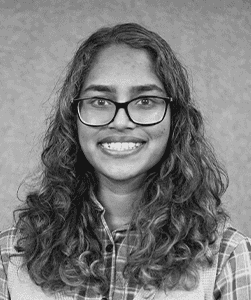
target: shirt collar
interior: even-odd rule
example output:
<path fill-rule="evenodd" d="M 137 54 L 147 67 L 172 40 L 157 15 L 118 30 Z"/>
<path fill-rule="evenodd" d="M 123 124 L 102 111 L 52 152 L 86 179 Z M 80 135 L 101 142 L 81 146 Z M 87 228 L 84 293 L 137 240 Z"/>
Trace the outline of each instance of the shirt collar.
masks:
<path fill-rule="evenodd" d="M 105 209 L 102 205 L 98 200 L 94 192 L 91 190 L 90 195 L 91 200 L 94 202 L 95 206 L 96 209 L 101 212 L 105 213 Z"/>
<path fill-rule="evenodd" d="M 92 190 L 90 193 L 90 195 L 91 199 L 95 205 L 95 208 L 100 212 L 102 217 L 101 216 L 101 220 L 103 224 L 104 227 L 104 221 L 106 225 L 106 222 L 104 216 L 105 212 L 105 209 L 101 203 L 100 203 L 95 194 Z M 126 224 L 114 230 L 113 233 L 123 231 L 125 231 L 129 229 L 129 224 Z"/>

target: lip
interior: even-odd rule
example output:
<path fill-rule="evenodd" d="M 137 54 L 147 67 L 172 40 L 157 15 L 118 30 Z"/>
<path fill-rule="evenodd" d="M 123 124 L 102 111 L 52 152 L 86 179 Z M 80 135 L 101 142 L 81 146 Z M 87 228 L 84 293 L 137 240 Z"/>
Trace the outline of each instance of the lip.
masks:
<path fill-rule="evenodd" d="M 146 143 L 146 139 L 145 141 L 144 139 L 131 136 L 107 136 L 99 141 L 98 144 L 109 143 L 115 142 L 114 143 L 118 142 L 123 143 L 123 142 L 142 143 L 142 144 Z"/>
<path fill-rule="evenodd" d="M 144 147 L 146 143 L 144 142 L 139 142 L 141 145 L 134 149 L 132 149 L 120 151 L 104 148 L 102 145 L 102 143 L 99 143 L 99 147 L 104 154 L 117 158 L 122 158 L 127 157 L 131 155 L 134 155 L 141 151 L 143 147 Z"/>

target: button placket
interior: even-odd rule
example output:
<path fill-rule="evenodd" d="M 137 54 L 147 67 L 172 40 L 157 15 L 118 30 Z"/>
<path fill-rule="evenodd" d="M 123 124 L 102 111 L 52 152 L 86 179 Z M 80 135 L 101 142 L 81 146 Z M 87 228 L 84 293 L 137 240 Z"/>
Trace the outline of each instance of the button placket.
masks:
<path fill-rule="evenodd" d="M 109 244 L 105 247 L 105 251 L 109 253 L 113 252 L 113 244 Z"/>

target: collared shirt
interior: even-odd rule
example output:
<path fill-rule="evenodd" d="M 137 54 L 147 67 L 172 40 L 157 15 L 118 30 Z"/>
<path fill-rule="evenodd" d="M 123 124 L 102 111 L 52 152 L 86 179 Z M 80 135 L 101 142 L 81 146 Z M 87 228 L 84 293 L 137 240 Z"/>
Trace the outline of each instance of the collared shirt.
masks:
<path fill-rule="evenodd" d="M 218 258 L 218 265 L 214 290 L 212 299 L 231 300 L 251 300 L 251 240 L 232 227 L 229 227 L 225 229 L 220 246 L 220 250 Z M 141 287 L 131 281 L 127 282 L 123 277 L 122 270 L 126 260 L 127 246 L 130 252 L 131 245 L 127 245 L 126 233 L 127 227 L 123 227 L 112 232 L 111 233 L 104 219 L 104 211 L 99 204 L 101 212 L 101 222 L 100 226 L 97 230 L 103 244 L 103 252 L 105 267 L 107 274 L 110 279 L 110 286 L 109 295 L 95 295 L 90 287 L 86 286 L 86 291 L 76 292 L 71 299 L 77 300 L 104 299 L 106 298 L 116 300 L 120 299 L 133 300 Z M 16 300 L 10 298 L 8 287 L 8 275 L 9 258 L 13 251 L 13 243 L 16 233 L 16 229 L 12 228 L 1 233 L 0 236 L 1 256 L 0 265 L 0 300 Z M 136 235 L 132 235 L 132 238 L 136 238 Z"/>
<path fill-rule="evenodd" d="M 118 299 L 133 300 L 135 296 L 141 287 L 133 282 L 124 279 L 123 274 L 123 270 L 126 260 L 127 253 L 131 251 L 133 247 L 133 242 L 136 238 L 136 233 L 132 231 L 130 234 L 130 241 L 128 241 L 126 237 L 127 235 L 128 225 L 125 225 L 111 232 L 105 220 L 105 210 L 99 202 L 93 196 L 93 200 L 97 206 L 97 209 L 100 214 L 100 226 L 96 229 L 96 233 L 103 245 L 102 250 L 103 248 L 104 267 L 104 271 L 110 283 L 108 295 L 103 295 L 103 300 L 105 298 L 114 300 Z M 77 299 L 81 299 L 88 300 L 97 297 L 97 295 L 94 295 L 92 290 L 90 286 L 86 285 L 84 289 L 80 292 L 81 296 Z"/>

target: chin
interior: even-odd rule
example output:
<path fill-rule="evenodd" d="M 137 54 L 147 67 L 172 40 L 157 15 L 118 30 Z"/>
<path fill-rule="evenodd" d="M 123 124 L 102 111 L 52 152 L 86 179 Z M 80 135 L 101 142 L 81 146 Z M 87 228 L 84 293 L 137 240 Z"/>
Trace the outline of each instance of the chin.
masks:
<path fill-rule="evenodd" d="M 130 170 L 126 171 L 121 171 L 121 170 L 118 172 L 111 172 L 104 174 L 107 178 L 113 181 L 127 182 L 132 180 L 141 179 L 145 176 L 145 173 L 130 173 Z"/>
<path fill-rule="evenodd" d="M 137 178 L 137 176 L 132 174 L 133 175 L 131 175 L 127 173 L 128 174 L 120 174 L 112 175 L 114 174 L 109 174 L 108 177 L 109 178 L 112 180 L 117 181 L 126 181 L 124 182 Z"/>

